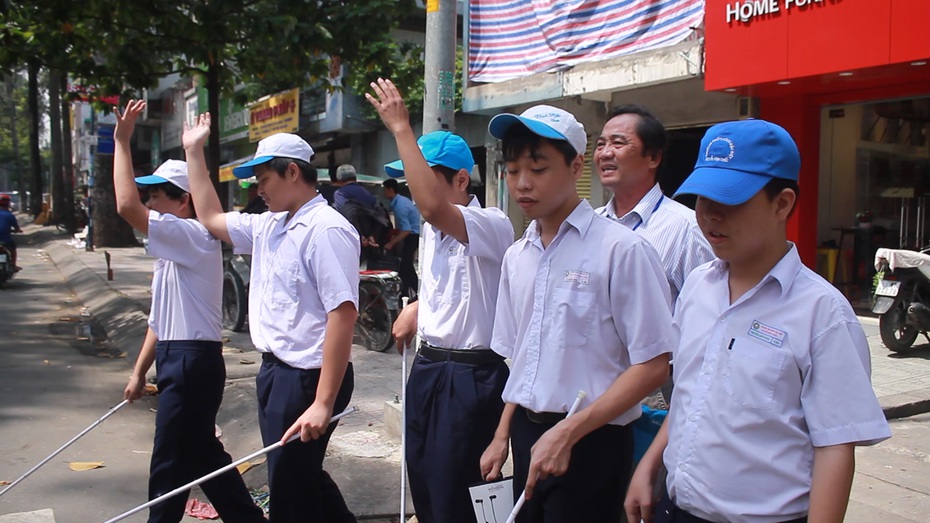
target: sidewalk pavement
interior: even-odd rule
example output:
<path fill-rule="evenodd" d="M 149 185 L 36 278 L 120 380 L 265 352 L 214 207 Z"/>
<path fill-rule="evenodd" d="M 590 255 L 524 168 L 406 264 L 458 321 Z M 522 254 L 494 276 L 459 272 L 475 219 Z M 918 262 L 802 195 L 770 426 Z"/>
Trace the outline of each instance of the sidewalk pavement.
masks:
<path fill-rule="evenodd" d="M 401 359 L 393 350 L 384 354 L 369 351 L 359 345 L 353 345 L 355 391 L 352 404 L 360 411 L 346 418 L 331 441 L 327 465 L 346 497 L 348 505 L 364 520 L 387 518 L 398 510 L 400 448 L 396 430 L 399 419 L 387 406 L 400 394 Z M 135 361 L 146 328 L 153 260 L 145 255 L 143 248 L 101 248 L 93 252 L 72 248 L 63 237 L 46 243 L 46 250 L 73 291 L 107 332 L 111 344 L 125 354 L 130 365 Z M 930 345 L 924 344 L 905 354 L 892 353 L 881 344 L 877 318 L 859 316 L 871 347 L 873 387 L 889 420 L 930 411 Z M 229 380 L 218 422 L 225 432 L 224 442 L 234 458 L 248 454 L 260 447 L 260 438 L 255 420 L 256 404 L 253 379 L 259 367 L 260 359 L 247 334 L 224 331 L 224 342 Z M 246 476 L 250 487 L 264 485 L 263 473 Z M 104 251 L 110 253 L 113 279 L 108 281 Z"/>

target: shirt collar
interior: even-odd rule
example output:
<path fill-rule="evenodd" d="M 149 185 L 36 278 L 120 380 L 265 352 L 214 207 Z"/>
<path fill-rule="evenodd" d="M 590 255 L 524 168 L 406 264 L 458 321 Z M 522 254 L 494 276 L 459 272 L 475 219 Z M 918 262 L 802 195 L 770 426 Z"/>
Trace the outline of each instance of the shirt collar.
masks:
<path fill-rule="evenodd" d="M 307 202 L 292 216 L 290 220 L 283 224 L 283 228 L 287 230 L 291 230 L 301 223 L 301 219 L 307 214 L 320 205 L 328 205 L 325 199 L 321 194 L 317 194 L 316 196 Z M 279 220 L 286 219 L 287 214 L 285 211 L 284 213 L 280 213 Z"/>
<path fill-rule="evenodd" d="M 618 221 L 625 221 L 631 216 L 635 215 L 641 219 L 643 223 L 647 222 L 657 208 L 656 205 L 664 196 L 658 183 L 656 183 L 627 214 L 621 217 L 617 217 L 615 205 L 615 196 L 611 196 L 604 208 L 602 215 Z"/>
<path fill-rule="evenodd" d="M 757 286 L 759 287 L 773 280 L 778 283 L 781 291 L 780 296 L 782 299 L 789 292 L 795 280 L 803 265 L 801 261 L 795 244 L 789 241 L 790 249 L 763 278 Z M 712 266 L 718 271 L 719 276 L 723 277 L 728 271 L 728 262 L 717 258 L 712 262 Z"/>
<path fill-rule="evenodd" d="M 579 231 L 580 236 L 584 238 L 596 214 L 594 210 L 587 199 L 582 199 L 576 207 L 565 220 L 561 226 L 556 236 L 561 236 L 568 227 L 572 227 Z M 529 225 L 523 236 L 529 246 L 539 239 L 539 226 L 537 220 L 533 220 Z"/>

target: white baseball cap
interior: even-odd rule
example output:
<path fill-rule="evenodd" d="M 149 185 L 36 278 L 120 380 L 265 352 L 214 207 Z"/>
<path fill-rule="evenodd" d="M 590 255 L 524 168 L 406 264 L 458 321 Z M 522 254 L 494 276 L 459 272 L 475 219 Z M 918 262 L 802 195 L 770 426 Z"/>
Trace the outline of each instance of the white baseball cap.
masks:
<path fill-rule="evenodd" d="M 233 174 L 240 179 L 248 178 L 254 176 L 254 166 L 265 163 L 275 158 L 289 158 L 302 160 L 309 163 L 314 155 L 312 147 L 298 135 L 287 133 L 278 133 L 260 140 L 252 160 L 248 161 L 233 169 Z"/>
<path fill-rule="evenodd" d="M 502 139 L 508 130 L 515 124 L 520 123 L 534 133 L 547 139 L 567 141 L 575 150 L 579 154 L 585 154 L 587 147 L 587 136 L 581 123 L 570 113 L 562 109 L 546 105 L 538 105 L 528 109 L 518 116 L 510 113 L 499 114 L 492 118 L 489 125 L 489 132 L 494 138 Z"/>
<path fill-rule="evenodd" d="M 155 185 L 165 183 L 169 183 L 179 188 L 188 193 L 190 192 L 187 163 L 180 160 L 167 160 L 158 167 L 153 174 L 146 176 L 135 178 L 135 183 L 142 185 Z"/>

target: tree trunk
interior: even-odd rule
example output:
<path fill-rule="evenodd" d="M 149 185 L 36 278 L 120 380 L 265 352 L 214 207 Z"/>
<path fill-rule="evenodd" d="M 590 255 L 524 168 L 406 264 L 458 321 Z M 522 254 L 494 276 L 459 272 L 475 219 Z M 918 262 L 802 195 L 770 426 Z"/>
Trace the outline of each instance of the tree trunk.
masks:
<path fill-rule="evenodd" d="M 93 190 L 93 238 L 95 247 L 117 247 L 138 246 L 134 231 L 130 225 L 118 215 L 116 208 L 115 195 L 113 183 L 113 172 L 112 155 L 98 155 L 94 158 L 95 164 L 95 182 Z"/>
<path fill-rule="evenodd" d="M 60 78 L 61 106 L 62 153 L 63 173 L 61 189 L 63 194 L 61 214 L 68 231 L 73 234 L 77 229 L 74 195 L 74 172 L 72 142 L 72 124 L 71 106 L 67 96 L 67 74 L 61 74 Z"/>
<path fill-rule="evenodd" d="M 50 68 L 48 78 L 49 113 L 50 125 L 51 167 L 49 177 L 49 187 L 52 205 L 50 223 L 58 223 L 62 221 L 64 207 L 63 202 L 64 196 L 62 190 L 62 147 L 60 91 L 60 72 Z"/>
<path fill-rule="evenodd" d="M 211 128 L 208 140 L 208 150 L 206 156 L 211 179 L 218 194 L 223 210 L 228 210 L 228 190 L 224 183 L 219 183 L 220 149 L 220 121 L 219 108 L 220 86 L 220 66 L 214 64 L 209 66 L 206 73 L 208 96 L 208 110 L 211 116 Z"/>
<path fill-rule="evenodd" d="M 24 181 L 25 176 L 19 145 L 19 137 L 17 127 L 17 113 L 16 84 L 18 77 L 18 72 L 14 72 L 9 75 L 9 81 L 7 84 L 7 91 L 10 102 L 9 110 L 10 116 L 11 142 L 14 154 L 15 179 L 16 189 L 19 195 L 19 201 L 20 211 L 25 210 L 29 204 L 26 198 L 26 189 Z"/>
<path fill-rule="evenodd" d="M 39 98 L 38 85 L 39 65 L 36 60 L 30 60 L 28 64 L 28 92 L 27 101 L 30 120 L 29 141 L 31 192 L 29 200 L 31 212 L 34 218 L 41 214 L 43 199 L 43 185 L 41 159 L 39 139 L 40 131 Z"/>

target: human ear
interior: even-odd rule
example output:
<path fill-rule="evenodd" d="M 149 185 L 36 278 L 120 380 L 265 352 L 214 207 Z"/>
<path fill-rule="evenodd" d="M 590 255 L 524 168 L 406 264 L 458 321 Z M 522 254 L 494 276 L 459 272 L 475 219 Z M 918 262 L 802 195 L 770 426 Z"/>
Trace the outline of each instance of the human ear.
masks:
<path fill-rule="evenodd" d="M 575 157 L 570 166 L 572 173 L 572 177 L 575 181 L 579 180 L 583 173 L 584 161 L 584 156 L 580 154 Z"/>
<path fill-rule="evenodd" d="M 787 219 L 795 205 L 797 198 L 797 194 L 791 189 L 785 188 L 775 197 L 776 211 L 777 217 L 781 220 L 787 220 Z"/>

